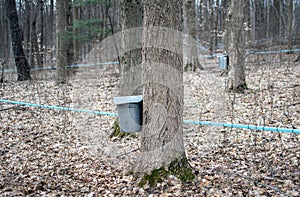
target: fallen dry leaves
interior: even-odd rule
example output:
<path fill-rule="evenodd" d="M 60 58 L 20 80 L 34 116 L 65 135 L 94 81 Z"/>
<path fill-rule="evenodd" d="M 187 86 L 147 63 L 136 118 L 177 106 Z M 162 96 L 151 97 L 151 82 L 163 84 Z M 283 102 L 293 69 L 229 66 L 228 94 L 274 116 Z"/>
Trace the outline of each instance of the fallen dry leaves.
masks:
<path fill-rule="evenodd" d="M 192 125 L 184 125 L 186 152 L 189 160 L 198 176 L 194 181 L 182 184 L 175 176 L 170 176 L 162 183 L 153 188 L 146 186 L 142 188 L 137 187 L 137 180 L 128 172 L 139 152 L 140 136 L 132 136 L 121 139 L 109 138 L 110 130 L 114 117 L 20 106 L 0 103 L 0 196 L 145 196 L 300 196 L 300 169 L 299 165 L 300 155 L 300 135 L 285 133 L 266 132 Z M 247 66 L 247 81 L 249 88 L 243 95 L 226 92 L 226 77 L 220 76 L 221 72 L 213 64 L 206 67 L 206 70 L 193 73 L 188 72 L 184 74 L 185 99 L 184 119 L 213 121 L 292 128 L 300 129 L 300 87 L 299 64 L 291 64 L 286 58 L 281 65 L 275 64 L 271 60 L 277 57 L 272 56 L 262 59 L 250 56 L 248 60 L 253 63 Z M 50 78 L 28 82 L 16 82 L 10 81 L 1 85 L 1 98 L 10 100 L 111 112 L 117 111 L 111 99 L 117 95 L 117 80 L 114 69 L 110 66 L 105 67 L 79 68 L 68 85 L 56 86 Z"/>

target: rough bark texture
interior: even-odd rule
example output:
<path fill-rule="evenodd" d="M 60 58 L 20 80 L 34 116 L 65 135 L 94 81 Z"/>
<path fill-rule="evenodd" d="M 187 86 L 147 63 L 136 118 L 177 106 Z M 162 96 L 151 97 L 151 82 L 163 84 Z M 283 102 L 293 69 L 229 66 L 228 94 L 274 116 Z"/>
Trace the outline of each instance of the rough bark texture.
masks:
<path fill-rule="evenodd" d="M 74 57 L 73 52 L 73 42 L 67 36 L 68 29 L 72 24 L 72 16 L 70 8 L 71 8 L 71 2 L 70 0 L 66 0 L 64 1 L 56 1 L 56 6 L 57 12 L 56 19 L 57 41 L 57 83 L 66 83 L 67 79 L 68 73 L 66 66 L 71 64 Z"/>
<path fill-rule="evenodd" d="M 122 6 L 122 46 L 126 52 L 126 53 L 122 55 L 121 62 L 121 78 L 120 82 L 119 95 L 122 96 L 137 95 L 141 95 L 142 93 L 142 48 L 132 49 L 134 50 L 126 51 L 126 49 L 130 48 L 128 41 L 132 40 L 132 38 L 141 38 L 140 31 L 133 31 L 138 35 L 129 35 L 125 33 L 126 30 L 132 28 L 142 27 L 143 23 L 143 9 L 142 5 L 141 0 L 124 0 Z"/>
<path fill-rule="evenodd" d="M 183 60 L 185 68 L 192 68 L 193 71 L 197 68 L 203 69 L 200 64 L 198 57 L 197 37 L 196 20 L 197 22 L 196 15 L 196 9 L 195 0 L 184 0 L 183 10 L 184 20 L 184 32 L 185 34 L 183 46 L 184 47 L 183 52 Z"/>
<path fill-rule="evenodd" d="M 289 0 L 287 1 L 288 11 L 288 29 L 287 34 L 288 32 L 288 47 L 291 51 L 292 47 L 292 42 L 293 26 L 293 0 Z"/>
<path fill-rule="evenodd" d="M 22 44 L 22 42 L 21 37 L 22 39 L 21 31 L 19 26 L 19 22 L 16 8 L 16 4 L 15 0 L 6 0 L 7 16 L 9 23 L 11 35 L 12 45 L 15 61 L 16 66 L 17 68 L 18 76 L 17 80 L 19 81 L 30 80 L 31 78 L 30 72 L 30 68 L 27 60 L 25 56 Z"/>
<path fill-rule="evenodd" d="M 174 53 L 169 50 L 160 48 L 157 46 L 150 47 L 152 43 L 159 43 L 167 40 L 172 42 L 172 38 L 167 38 L 163 33 L 157 34 L 148 30 L 153 26 L 172 28 L 173 30 L 182 31 L 182 0 L 175 0 L 171 2 L 160 0 L 149 0 L 144 2 L 143 41 L 142 58 L 143 62 L 143 128 L 142 134 L 141 153 L 135 167 L 136 172 L 146 173 L 164 166 L 168 166 L 171 162 L 177 160 L 179 161 L 185 158 L 185 154 L 183 142 L 183 130 L 182 126 L 183 106 L 183 68 L 182 55 Z"/>
<path fill-rule="evenodd" d="M 40 54 L 40 50 L 38 42 L 37 27 L 36 29 L 37 24 L 37 20 L 39 9 L 40 11 L 39 6 L 41 6 L 41 4 L 37 4 L 40 5 L 36 7 L 36 10 L 34 10 L 32 15 L 31 18 L 31 32 L 30 30 L 31 36 L 31 47 L 32 45 L 31 52 L 31 59 L 32 57 L 30 64 L 31 62 L 31 67 L 34 67 L 35 63 L 35 61 L 40 69 L 42 66 L 42 59 Z M 33 5 L 32 7 L 34 7 Z"/>
<path fill-rule="evenodd" d="M 228 75 L 229 79 L 228 86 L 229 84 L 229 89 L 235 92 L 243 92 L 247 87 L 246 83 L 245 68 L 245 34 L 244 23 L 245 19 L 243 11 L 246 5 L 245 2 L 247 0 L 237 1 L 232 0 L 230 4 L 229 11 L 227 17 L 228 21 L 226 27 L 227 27 L 226 31 L 226 37 L 227 41 L 224 43 L 228 44 L 228 50 L 227 52 L 229 56 L 229 68 Z"/>

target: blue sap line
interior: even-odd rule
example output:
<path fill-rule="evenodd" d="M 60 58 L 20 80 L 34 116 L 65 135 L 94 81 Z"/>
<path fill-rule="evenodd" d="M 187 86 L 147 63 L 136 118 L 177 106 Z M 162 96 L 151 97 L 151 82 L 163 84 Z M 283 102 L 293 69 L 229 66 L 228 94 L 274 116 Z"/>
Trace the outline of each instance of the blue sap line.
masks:
<path fill-rule="evenodd" d="M 250 51 L 245 53 L 246 55 L 250 55 L 261 54 L 259 55 L 266 54 L 281 53 L 287 53 L 300 52 L 300 49 L 291 49 L 293 50 L 288 49 L 286 50 L 281 50 L 265 51 Z M 205 55 L 201 57 L 208 58 L 218 57 L 222 57 L 225 55 L 220 55 L 215 54 L 211 55 Z"/>
<path fill-rule="evenodd" d="M 291 49 L 293 50 L 288 49 L 286 50 L 282 50 L 264 51 L 252 51 L 246 52 L 246 55 L 263 54 L 281 53 L 298 52 L 300 52 L 300 49 Z M 72 68 L 83 67 L 87 67 L 103 65 L 108 65 L 119 64 L 119 62 L 102 62 L 104 63 L 86 64 L 74 64 L 66 66 L 66 68 Z M 32 68 L 29 70 L 33 71 L 50 70 L 54 70 L 57 68 L 55 67 L 49 67 L 45 68 Z M 218 55 L 214 54 L 212 55 L 204 55 L 201 57 L 205 58 L 222 57 L 225 55 Z M 4 70 L 4 73 L 11 73 L 16 72 L 18 71 L 12 69 L 10 70 Z"/>
<path fill-rule="evenodd" d="M 225 127 L 243 129 L 257 130 L 264 131 L 280 132 L 285 133 L 291 133 L 300 134 L 300 129 L 292 129 L 276 127 L 261 126 L 249 125 L 238 124 L 228 123 L 222 123 L 207 121 L 198 121 L 188 120 L 184 120 L 184 123 L 189 124 L 203 125 L 221 127 Z"/>
<path fill-rule="evenodd" d="M 222 123 L 207 121 L 201 121 L 186 120 L 182 121 L 186 124 L 201 125 L 213 126 L 218 127 L 225 127 L 243 129 L 257 130 L 266 131 L 278 132 L 287 133 L 291 133 L 300 134 L 300 130 L 298 129 L 293 129 L 274 127 L 263 126 L 247 125 L 238 124 L 226 123 Z M 54 106 L 45 105 L 30 103 L 15 101 L 0 99 L 0 102 L 5 103 L 13 104 L 17 105 L 21 105 L 30 107 L 34 107 L 50 109 L 68 111 L 84 113 L 88 113 L 92 114 L 109 116 L 114 117 L 118 116 L 118 114 L 114 113 L 105 112 L 90 110 L 73 108 Z"/>
<path fill-rule="evenodd" d="M 287 53 L 300 52 L 300 49 L 289 49 L 287 50 L 281 50 L 265 51 L 257 51 L 259 52 L 254 51 L 250 52 L 252 51 L 245 53 L 248 54 L 265 54 L 280 53 Z"/>
<path fill-rule="evenodd" d="M 57 110 L 66 111 L 79 112 L 83 113 L 87 113 L 99 115 L 112 116 L 117 116 L 117 114 L 113 113 L 97 111 L 91 110 L 81 109 L 65 107 L 54 106 L 46 105 L 31 103 L 15 101 L 7 100 L 0 99 L 0 102 L 5 103 L 7 103 L 17 105 L 21 105 L 30 107 L 34 107 L 41 108 Z"/>

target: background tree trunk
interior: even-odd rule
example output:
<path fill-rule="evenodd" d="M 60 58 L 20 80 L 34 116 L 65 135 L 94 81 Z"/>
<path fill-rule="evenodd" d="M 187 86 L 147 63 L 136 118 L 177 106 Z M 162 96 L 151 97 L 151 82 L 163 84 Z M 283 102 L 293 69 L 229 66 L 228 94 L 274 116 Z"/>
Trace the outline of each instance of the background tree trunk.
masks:
<path fill-rule="evenodd" d="M 71 5 L 71 1 L 70 0 L 67 0 L 63 1 L 56 1 L 56 5 L 57 13 L 56 19 L 57 41 L 57 83 L 66 83 L 68 74 L 66 66 L 70 64 L 72 62 L 73 56 L 72 48 L 70 43 L 72 42 L 69 37 L 68 30 L 72 22 L 71 14 L 70 9 Z"/>
<path fill-rule="evenodd" d="M 54 44 L 55 46 L 54 37 L 55 37 L 53 32 L 55 32 L 54 23 L 54 0 L 50 0 L 50 8 L 49 19 L 50 17 L 49 26 L 49 30 L 50 34 L 48 34 L 48 35 L 50 39 L 49 38 L 49 43 L 51 48 L 52 48 Z M 50 54 L 50 58 L 51 62 L 53 60 L 54 50 L 51 49 Z"/>
<path fill-rule="evenodd" d="M 44 42 L 45 44 L 44 39 L 44 2 L 43 0 L 39 0 L 38 3 L 39 7 L 40 19 L 40 42 L 39 46 L 40 52 L 39 50 L 40 56 L 40 61 L 38 63 L 39 66 L 42 67 L 43 67 L 44 59 L 45 50 L 44 49 Z"/>
<path fill-rule="evenodd" d="M 31 15 L 31 6 L 29 1 L 27 0 L 25 2 L 25 11 L 26 9 L 25 16 L 24 33 L 25 51 L 28 60 L 31 60 L 31 54 L 30 47 L 31 41 L 30 43 L 31 33 Z"/>
<path fill-rule="evenodd" d="M 170 28 L 178 31 L 182 31 L 182 10 L 183 0 L 175 0 L 171 3 L 163 0 L 149 0 L 144 2 L 143 40 L 143 49 L 142 53 L 143 63 L 143 125 L 141 148 L 141 152 L 135 167 L 135 171 L 144 173 L 164 166 L 168 167 L 171 162 L 186 159 L 183 142 L 183 129 L 182 125 L 183 117 L 183 65 L 182 55 L 170 51 L 165 49 L 157 48 L 160 46 L 153 46 L 153 43 L 160 43 L 169 39 L 170 42 L 175 42 L 170 38 L 166 38 L 166 34 L 157 34 L 150 31 L 151 27 L 156 26 Z M 182 49 L 182 41 L 180 46 Z"/>
<path fill-rule="evenodd" d="M 39 5 L 34 8 L 34 4 L 32 2 L 32 10 L 34 10 L 31 17 L 32 21 L 31 19 L 31 59 L 32 57 L 30 64 L 31 62 L 31 67 L 35 67 L 35 63 L 37 63 L 38 67 L 41 68 L 42 66 L 42 62 L 41 58 L 39 45 L 38 43 L 37 26 L 37 18 L 40 8 L 39 9 L 40 3 L 36 4 Z"/>
<path fill-rule="evenodd" d="M 289 0 L 287 1 L 288 11 L 288 32 L 287 30 L 288 36 L 288 47 L 291 51 L 292 47 L 292 42 L 293 26 L 293 9 L 294 11 L 293 6 L 293 0 Z"/>
<path fill-rule="evenodd" d="M 245 0 L 238 1 L 232 0 L 231 1 L 227 17 L 228 24 L 226 26 L 227 35 L 226 38 L 229 39 L 225 42 L 228 44 L 228 50 L 227 52 L 229 56 L 229 62 L 228 81 L 229 89 L 235 92 L 243 92 L 247 87 L 246 83 L 245 70 L 245 33 L 244 24 L 245 20 L 244 11 L 246 3 L 245 4 Z"/>
<path fill-rule="evenodd" d="M 185 35 L 183 39 L 183 59 L 184 67 L 190 69 L 195 70 L 198 68 L 203 69 L 200 64 L 199 60 L 198 59 L 197 41 L 196 20 L 197 22 L 196 13 L 196 9 L 195 0 L 184 0 L 183 8 L 184 24 L 184 31 Z"/>
<path fill-rule="evenodd" d="M 7 16 L 9 23 L 11 36 L 12 44 L 13 51 L 18 74 L 17 80 L 19 81 L 30 80 L 31 78 L 30 72 L 30 68 L 24 53 L 22 43 L 22 39 L 21 41 L 22 35 L 21 30 L 19 26 L 19 22 L 16 7 L 16 1 L 14 0 L 6 0 Z"/>
<path fill-rule="evenodd" d="M 140 48 L 134 49 L 128 52 L 126 49 L 129 49 L 131 43 L 127 43 L 134 38 L 141 41 L 141 31 L 133 31 L 136 35 L 129 35 L 124 32 L 131 28 L 141 28 L 143 24 L 143 9 L 142 5 L 141 0 L 124 0 L 122 4 L 122 30 L 123 34 L 122 38 L 123 46 L 126 52 L 120 59 L 121 61 L 121 77 L 119 91 L 119 96 L 140 95 L 142 94 L 142 49 Z"/>

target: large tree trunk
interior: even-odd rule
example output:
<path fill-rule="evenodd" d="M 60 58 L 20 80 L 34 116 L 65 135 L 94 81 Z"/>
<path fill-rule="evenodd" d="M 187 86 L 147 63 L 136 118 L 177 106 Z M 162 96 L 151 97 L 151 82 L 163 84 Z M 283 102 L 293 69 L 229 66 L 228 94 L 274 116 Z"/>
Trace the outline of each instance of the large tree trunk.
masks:
<path fill-rule="evenodd" d="M 7 13 L 7 17 L 9 21 L 11 35 L 12 45 L 14 56 L 18 74 L 17 80 L 19 81 L 30 80 L 31 78 L 30 72 L 30 68 L 24 53 L 22 43 L 21 36 L 22 38 L 21 31 L 19 25 L 18 17 L 16 7 L 16 1 L 14 0 L 6 0 Z"/>
<path fill-rule="evenodd" d="M 132 49 L 134 50 L 129 50 L 131 45 L 130 41 L 134 38 L 140 40 L 142 32 L 138 30 L 142 27 L 143 17 L 143 9 L 142 5 L 141 0 L 124 0 L 122 7 L 122 41 L 123 47 L 126 52 L 121 59 L 121 78 L 120 82 L 119 95 L 121 96 L 138 95 L 142 94 L 142 48 Z M 126 30 L 133 28 L 137 28 L 137 31 L 130 31 L 135 33 L 135 35 L 127 35 Z"/>
<path fill-rule="evenodd" d="M 175 0 L 171 3 L 163 0 L 149 0 L 144 2 L 143 40 L 142 58 L 143 60 L 143 126 L 141 148 L 141 152 L 135 167 L 135 171 L 144 173 L 162 167 L 168 167 L 174 161 L 182 161 L 186 159 L 183 141 L 183 129 L 182 125 L 183 119 L 183 64 L 182 55 L 171 51 L 171 49 L 164 49 L 160 46 L 156 46 L 155 43 L 177 42 L 176 38 L 168 37 L 168 32 L 164 29 L 164 33 L 160 33 L 151 31 L 152 26 L 170 28 L 168 31 L 182 31 L 182 0 Z M 180 42 L 178 47 L 182 49 L 182 42 Z"/>
<path fill-rule="evenodd" d="M 245 1 L 248 0 L 243 0 L 239 1 L 231 0 L 229 10 L 227 14 L 226 37 L 228 39 L 226 42 L 228 50 L 227 52 L 229 56 L 229 70 L 228 75 L 229 79 L 228 86 L 229 84 L 229 89 L 235 92 L 243 92 L 247 87 L 246 83 L 245 70 L 245 36 L 244 21 L 245 23 L 244 9 L 246 5 Z"/>

